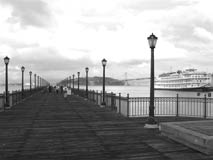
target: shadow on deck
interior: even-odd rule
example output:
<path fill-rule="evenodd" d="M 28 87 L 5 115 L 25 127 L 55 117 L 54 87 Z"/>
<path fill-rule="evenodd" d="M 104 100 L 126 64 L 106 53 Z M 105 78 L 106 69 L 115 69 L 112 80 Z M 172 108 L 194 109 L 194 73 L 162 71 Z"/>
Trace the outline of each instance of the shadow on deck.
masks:
<path fill-rule="evenodd" d="M 161 135 L 158 129 L 145 129 L 144 127 L 145 118 L 126 118 L 105 108 L 101 108 L 79 97 L 73 96 L 64 99 L 61 95 L 51 94 L 41 94 L 32 97 L 21 103 L 15 106 L 9 111 L 0 113 L 0 159 L 17 160 L 52 160 L 75 159 L 80 160 L 84 159 L 99 160 L 108 159 L 112 160 L 117 159 L 119 160 L 124 159 L 163 159 L 161 160 L 173 159 L 177 160 L 182 159 L 188 159 L 192 160 L 197 159 L 213 159 L 213 156 L 208 156 L 173 141 Z M 157 119 L 160 121 L 174 121 L 192 120 L 189 118 L 185 118 L 164 117 Z"/>

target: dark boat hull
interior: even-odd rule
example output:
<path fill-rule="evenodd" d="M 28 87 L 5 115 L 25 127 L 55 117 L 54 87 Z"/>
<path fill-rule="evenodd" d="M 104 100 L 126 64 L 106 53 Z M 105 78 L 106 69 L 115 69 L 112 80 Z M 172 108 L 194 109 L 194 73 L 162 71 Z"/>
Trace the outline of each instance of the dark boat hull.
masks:
<path fill-rule="evenodd" d="M 201 87 L 197 88 L 175 88 L 177 89 L 173 88 L 155 88 L 155 90 L 163 90 L 178 91 L 193 91 L 206 92 L 213 91 L 213 87 Z"/>

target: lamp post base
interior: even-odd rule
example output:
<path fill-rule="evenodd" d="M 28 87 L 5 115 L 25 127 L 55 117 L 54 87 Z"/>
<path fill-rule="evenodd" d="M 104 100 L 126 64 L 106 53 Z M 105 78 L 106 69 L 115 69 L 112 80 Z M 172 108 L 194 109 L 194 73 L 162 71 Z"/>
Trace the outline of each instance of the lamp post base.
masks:
<path fill-rule="evenodd" d="M 156 122 L 154 117 L 148 117 L 148 118 L 145 124 L 144 128 L 150 128 L 151 129 L 158 128 L 158 126 L 157 122 Z"/>

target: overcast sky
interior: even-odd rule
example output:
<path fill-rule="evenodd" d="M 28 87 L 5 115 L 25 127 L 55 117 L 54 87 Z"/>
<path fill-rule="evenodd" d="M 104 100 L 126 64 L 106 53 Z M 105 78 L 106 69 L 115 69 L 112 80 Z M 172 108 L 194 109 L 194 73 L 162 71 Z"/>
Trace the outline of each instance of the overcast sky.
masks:
<path fill-rule="evenodd" d="M 148 77 L 150 73 L 150 49 L 148 45 L 147 38 L 152 32 L 158 37 L 158 41 L 155 51 L 155 74 L 157 75 L 163 72 L 173 71 L 190 67 L 196 68 L 203 71 L 213 72 L 213 0 L 0 0 L 0 59 L 0 81 L 4 83 L 4 64 L 3 59 L 6 55 L 11 58 L 9 66 L 9 82 L 15 82 L 20 81 L 21 75 L 20 66 L 26 66 L 26 74 L 29 75 L 29 71 L 36 73 L 52 82 L 56 82 L 80 71 L 82 76 L 85 76 L 85 67 L 90 67 L 89 76 L 102 76 L 102 71 L 101 60 L 106 57 L 107 61 L 106 76 L 108 76 L 124 80 L 126 71 L 128 78 Z"/>

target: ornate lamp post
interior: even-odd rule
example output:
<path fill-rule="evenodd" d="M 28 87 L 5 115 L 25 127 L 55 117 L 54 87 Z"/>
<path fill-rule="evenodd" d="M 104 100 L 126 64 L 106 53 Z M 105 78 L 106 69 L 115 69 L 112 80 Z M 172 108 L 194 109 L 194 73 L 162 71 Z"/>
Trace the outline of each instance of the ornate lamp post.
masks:
<path fill-rule="evenodd" d="M 39 76 L 37 76 L 37 87 L 39 88 L 40 87 L 39 80 Z"/>
<path fill-rule="evenodd" d="M 25 67 L 23 66 L 21 67 L 22 75 L 22 98 L 24 98 L 24 75 Z"/>
<path fill-rule="evenodd" d="M 8 89 L 8 67 L 9 61 L 10 59 L 6 56 L 4 59 L 5 67 L 5 71 L 6 69 L 5 74 L 5 95 L 6 97 L 5 96 L 6 100 L 5 107 L 8 107 L 9 105 Z M 4 109 L 5 111 L 5 108 Z"/>
<path fill-rule="evenodd" d="M 86 74 L 86 98 L 88 98 L 88 74 L 89 68 L 87 67 L 85 68 Z"/>
<path fill-rule="evenodd" d="M 69 76 L 69 83 L 68 88 L 72 89 L 71 88 L 71 84 L 72 84 L 71 80 L 71 76 Z"/>
<path fill-rule="evenodd" d="M 105 100 L 105 69 L 107 62 L 107 60 L 105 59 L 102 60 L 103 72 L 103 95 L 102 104 L 101 105 L 105 106 L 106 105 Z"/>
<path fill-rule="evenodd" d="M 78 78 L 78 92 L 79 90 L 79 82 L 80 72 L 77 72 Z"/>
<path fill-rule="evenodd" d="M 36 74 L 34 74 L 34 87 L 36 90 Z"/>
<path fill-rule="evenodd" d="M 73 73 L 73 91 L 74 89 L 74 79 L 75 75 Z"/>
<path fill-rule="evenodd" d="M 32 71 L 29 72 L 30 78 L 30 93 L 32 89 L 32 80 L 31 82 Z"/>
<path fill-rule="evenodd" d="M 157 41 L 158 38 L 152 33 L 147 39 L 148 39 L 149 45 L 151 49 L 151 68 L 150 79 L 151 77 L 150 82 L 150 99 L 149 112 L 149 116 L 147 120 L 147 122 L 145 126 L 147 128 L 156 128 L 157 126 L 157 124 L 154 118 L 154 49 L 156 45 Z"/>

